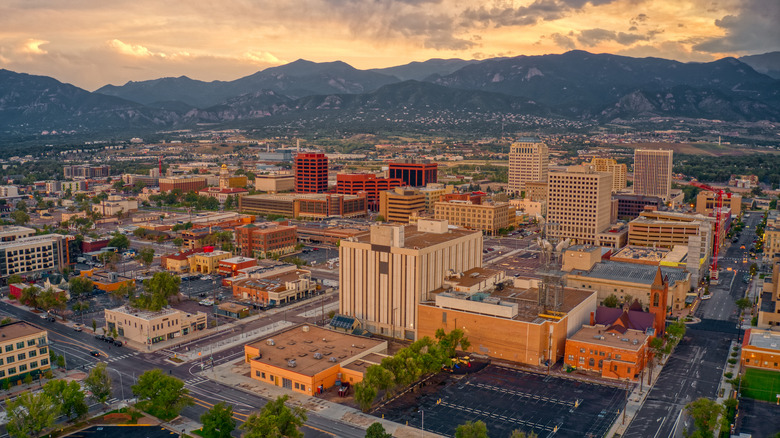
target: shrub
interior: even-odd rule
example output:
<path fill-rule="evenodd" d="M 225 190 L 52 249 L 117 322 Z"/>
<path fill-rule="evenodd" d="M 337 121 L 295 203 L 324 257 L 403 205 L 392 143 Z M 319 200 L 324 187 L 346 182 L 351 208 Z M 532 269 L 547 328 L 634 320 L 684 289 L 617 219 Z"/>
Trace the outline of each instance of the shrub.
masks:
<path fill-rule="evenodd" d="M 737 363 L 737 359 L 731 358 L 729 360 L 728 358 L 728 363 L 732 365 L 736 364 Z"/>
<path fill-rule="evenodd" d="M 724 375 L 727 379 L 731 379 L 733 377 L 733 373 L 731 372 L 728 372 L 724 373 Z"/>

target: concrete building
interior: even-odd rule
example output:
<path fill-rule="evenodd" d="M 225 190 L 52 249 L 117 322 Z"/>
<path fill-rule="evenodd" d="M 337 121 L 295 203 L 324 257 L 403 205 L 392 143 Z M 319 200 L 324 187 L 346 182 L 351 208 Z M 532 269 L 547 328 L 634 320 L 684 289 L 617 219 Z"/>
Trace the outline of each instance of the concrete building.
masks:
<path fill-rule="evenodd" d="M 32 228 L 25 227 L 12 225 L 2 225 L 0 228 L 0 242 L 9 242 L 28 237 L 35 236 L 36 230 Z"/>
<path fill-rule="evenodd" d="M 269 194 L 249 195 L 239 198 L 239 210 L 262 215 L 267 215 L 271 214 L 289 218 L 302 218 L 318 220 L 334 217 L 343 217 L 347 218 L 367 216 L 368 210 L 368 203 L 365 194 L 353 195 L 345 195 L 318 193 L 300 194 Z"/>
<path fill-rule="evenodd" d="M 570 238 L 573 242 L 581 244 L 595 244 L 597 234 L 607 230 L 610 225 L 612 175 L 604 172 L 596 172 L 592 166 L 569 166 L 565 172 L 551 172 L 549 176 L 549 186 L 547 218 L 547 224 L 556 224 L 547 229 L 551 236 L 562 238 Z"/>
<path fill-rule="evenodd" d="M 271 193 L 287 192 L 294 191 L 295 187 L 294 183 L 295 179 L 294 174 L 290 172 L 271 172 L 256 175 L 254 183 L 256 191 L 261 191 Z"/>
<path fill-rule="evenodd" d="M 627 184 L 627 166 L 624 164 L 618 164 L 615 159 L 601 158 L 597 158 L 593 157 L 590 163 L 594 167 L 597 172 L 606 172 L 612 174 L 612 193 L 617 192 L 626 188 Z"/>
<path fill-rule="evenodd" d="M 194 254 L 188 258 L 191 273 L 208 274 L 218 274 L 219 266 L 220 261 L 231 258 L 233 253 L 229 252 L 204 248 L 205 252 L 199 252 Z"/>
<path fill-rule="evenodd" d="M 509 204 L 516 209 L 516 214 L 522 214 L 529 215 L 538 219 L 547 215 L 547 200 L 539 201 L 534 201 L 527 197 L 522 199 L 510 199 Z"/>
<path fill-rule="evenodd" d="M 13 274 L 27 275 L 35 273 L 60 271 L 70 264 L 67 237 L 59 234 L 51 234 L 18 238 L 12 241 L 0 242 L 0 277 L 6 277 Z"/>
<path fill-rule="evenodd" d="M 88 278 L 92 281 L 95 288 L 108 292 L 116 291 L 123 286 L 134 286 L 136 283 L 135 279 L 112 271 L 99 270 L 94 268 L 89 270 L 82 270 L 79 276 Z"/>
<path fill-rule="evenodd" d="M 776 327 L 780 327 L 780 262 L 776 261 L 773 264 L 772 276 L 764 278 L 763 288 L 760 293 L 758 303 L 757 327 L 764 329 L 772 329 Z"/>
<path fill-rule="evenodd" d="M 183 193 L 187 193 L 192 191 L 197 192 L 207 186 L 207 181 L 205 177 L 185 175 L 187 176 L 179 176 L 163 178 L 159 179 L 160 192 L 163 193 L 169 192 L 177 189 Z"/>
<path fill-rule="evenodd" d="M 664 201 L 659 197 L 655 196 L 648 196 L 625 193 L 612 194 L 612 200 L 617 202 L 617 209 L 616 218 L 619 220 L 632 220 L 638 217 L 644 210 L 661 210 L 665 205 Z"/>
<path fill-rule="evenodd" d="M 18 187 L 13 185 L 3 185 L 1 186 L 0 187 L 0 198 L 14 198 L 19 197 Z"/>
<path fill-rule="evenodd" d="M 114 309 L 104 309 L 106 328 L 107 333 L 116 333 L 120 338 L 128 342 L 129 346 L 140 349 L 160 342 L 174 340 L 207 328 L 207 315 L 203 311 L 192 315 L 169 307 L 155 312 L 121 306 Z"/>
<path fill-rule="evenodd" d="M 320 389 L 326 389 L 344 384 L 353 385 L 361 381 L 368 366 L 378 363 L 387 356 L 387 341 L 346 334 L 310 325 L 298 325 L 245 346 L 244 350 L 246 363 L 250 365 L 250 377 L 261 382 L 311 396 L 321 393 Z"/>
<path fill-rule="evenodd" d="M 768 213 L 764 236 L 763 257 L 766 262 L 773 260 L 773 258 L 780 255 L 780 210 L 773 210 Z"/>
<path fill-rule="evenodd" d="M 110 174 L 110 165 L 104 165 L 96 166 L 88 165 L 68 165 L 63 167 L 63 176 L 66 178 L 99 178 L 108 177 Z"/>
<path fill-rule="evenodd" d="M 311 278 L 311 272 L 307 270 L 297 269 L 288 271 L 266 275 L 259 278 L 245 278 L 232 281 L 233 296 L 237 299 L 246 302 L 251 302 L 261 306 L 277 306 L 286 304 L 312 296 L 316 291 L 317 286 Z"/>
<path fill-rule="evenodd" d="M 170 272 L 179 274 L 190 273 L 190 265 L 189 258 L 200 251 L 198 248 L 180 252 L 172 254 L 161 256 L 161 264 L 162 268 Z"/>
<path fill-rule="evenodd" d="M 233 201 L 238 205 L 238 198 L 246 195 L 250 192 L 243 188 L 232 188 L 210 187 L 206 187 L 197 192 L 199 195 L 209 197 L 216 198 L 222 205 L 227 201 L 228 197 L 233 197 Z"/>
<path fill-rule="evenodd" d="M 328 157 L 321 153 L 300 153 L 295 156 L 293 166 L 295 177 L 295 193 L 323 193 L 328 191 Z"/>
<path fill-rule="evenodd" d="M 389 222 L 404 223 L 409 223 L 409 219 L 413 213 L 425 211 L 425 203 L 426 197 L 417 189 L 409 187 L 398 187 L 392 190 L 380 193 L 380 198 L 379 215 Z"/>
<path fill-rule="evenodd" d="M 486 235 L 497 235 L 501 229 L 506 229 L 510 224 L 510 205 L 505 202 L 482 202 L 474 203 L 469 200 L 450 200 L 435 203 L 435 211 L 434 218 L 438 220 L 443 220 L 453 225 L 474 230 L 480 230 Z"/>
<path fill-rule="evenodd" d="M 105 200 L 101 200 L 99 204 L 93 204 L 92 207 L 93 212 L 99 213 L 103 215 L 103 217 L 110 217 L 115 216 L 120 213 L 125 214 L 139 210 L 138 209 L 138 202 L 134 199 L 126 199 L 121 196 L 115 195 L 111 195 Z"/>
<path fill-rule="evenodd" d="M 337 178 L 336 193 L 354 195 L 362 192 L 366 192 L 369 209 L 376 211 L 379 209 L 379 193 L 393 189 L 404 185 L 404 181 L 399 178 L 384 178 L 371 174 L 338 174 Z"/>
<path fill-rule="evenodd" d="M 248 178 L 244 175 L 231 175 L 226 165 L 222 164 L 220 170 L 218 186 L 220 189 L 241 188 L 245 188 L 248 182 Z"/>
<path fill-rule="evenodd" d="M 509 159 L 508 182 L 508 192 L 518 194 L 525 190 L 525 184 L 528 182 L 546 182 L 548 178 L 549 154 L 548 148 L 545 143 L 533 138 L 524 138 L 514 143 L 510 146 Z"/>
<path fill-rule="evenodd" d="M 388 172 L 389 178 L 398 179 L 402 180 L 405 186 L 418 187 L 425 187 L 428 183 L 438 183 L 438 164 L 429 162 L 426 160 L 420 160 L 406 159 L 408 160 L 390 162 Z"/>
<path fill-rule="evenodd" d="M 294 251 L 297 244 L 297 226 L 291 226 L 286 223 L 260 223 L 246 225 L 235 229 L 236 241 L 236 245 L 239 253 L 246 257 L 268 258 L 274 255 L 283 255 L 288 254 Z"/>
<path fill-rule="evenodd" d="M 741 363 L 743 367 L 747 367 L 778 371 L 780 371 L 780 333 L 774 331 L 751 328 L 746 331 L 743 340 L 741 355 Z"/>
<path fill-rule="evenodd" d="M 17 321 L 0 326 L 0 379 L 7 379 L 13 383 L 20 381 L 28 375 L 35 376 L 52 368 L 49 362 L 50 356 L 48 349 L 48 332 L 33 324 L 23 321 Z"/>
<path fill-rule="evenodd" d="M 711 191 L 703 190 L 697 194 L 696 201 L 696 213 L 711 217 L 717 209 L 718 205 L 715 193 Z M 731 193 L 727 195 L 725 193 L 722 200 L 722 207 L 729 209 L 732 215 L 739 216 L 742 210 L 742 196 L 737 193 Z"/>
<path fill-rule="evenodd" d="M 392 225 L 373 225 L 369 233 L 341 241 L 339 252 L 340 313 L 360 320 L 367 331 L 396 338 L 417 339 L 417 304 L 432 299 L 431 292 L 441 287 L 448 272 L 463 272 L 482 265 L 482 252 L 483 246 L 481 232 L 449 227 L 447 221 L 425 220 L 421 219 L 416 226 Z"/>
<path fill-rule="evenodd" d="M 81 180 L 75 181 L 61 181 L 61 190 L 66 193 L 69 189 L 73 194 L 80 191 L 85 191 L 88 189 L 88 185 L 87 181 Z"/>
<path fill-rule="evenodd" d="M 538 202 L 546 201 L 548 197 L 548 181 L 529 181 L 525 183 L 525 192 L 526 198 L 530 199 L 531 201 Z"/>
<path fill-rule="evenodd" d="M 252 267 L 257 266 L 257 260 L 258 259 L 240 256 L 228 258 L 219 261 L 218 274 L 223 277 L 232 277 L 237 275 L 240 270 Z"/>
<path fill-rule="evenodd" d="M 670 200 L 671 190 L 673 159 L 673 150 L 660 150 L 636 149 L 634 155 L 634 176 L 633 185 L 634 193 L 640 195 L 653 196 L 657 196 L 661 198 L 666 202 Z"/>
<path fill-rule="evenodd" d="M 438 183 L 429 183 L 424 187 L 418 188 L 419 192 L 425 196 L 425 211 L 428 213 L 433 214 L 435 210 L 435 203 L 441 200 L 441 197 L 445 195 L 454 193 L 455 186 Z"/>

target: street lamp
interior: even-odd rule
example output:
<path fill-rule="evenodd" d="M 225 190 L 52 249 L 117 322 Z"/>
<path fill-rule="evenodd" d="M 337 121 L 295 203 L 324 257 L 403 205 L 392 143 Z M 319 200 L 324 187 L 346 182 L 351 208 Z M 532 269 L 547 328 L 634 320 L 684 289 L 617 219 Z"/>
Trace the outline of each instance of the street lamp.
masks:
<path fill-rule="evenodd" d="M 126 400 L 125 399 L 124 394 L 124 389 L 122 381 L 123 381 L 122 377 L 122 373 L 115 369 L 112 369 L 119 375 L 120 379 L 120 385 L 122 397 L 122 401 Z"/>

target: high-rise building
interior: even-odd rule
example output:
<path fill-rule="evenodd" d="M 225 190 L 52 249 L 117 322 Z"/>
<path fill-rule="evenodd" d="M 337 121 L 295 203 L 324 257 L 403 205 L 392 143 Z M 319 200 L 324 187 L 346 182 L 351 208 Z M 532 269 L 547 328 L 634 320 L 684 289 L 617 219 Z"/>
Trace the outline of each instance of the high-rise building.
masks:
<path fill-rule="evenodd" d="M 548 178 L 549 152 L 547 145 L 537 139 L 529 138 L 524 138 L 512 144 L 510 148 L 509 159 L 508 184 L 508 192 L 518 194 L 525 190 L 525 182 L 539 181 L 546 182 Z"/>
<path fill-rule="evenodd" d="M 510 223 L 510 205 L 505 202 L 475 202 L 471 200 L 461 200 L 455 199 L 447 200 L 443 196 L 441 201 L 435 203 L 435 219 L 445 220 L 454 225 L 470 229 L 481 230 L 487 235 L 497 235 L 501 229 L 506 229 Z"/>
<path fill-rule="evenodd" d="M 636 149 L 634 155 L 634 175 L 633 186 L 635 194 L 661 197 L 664 201 L 668 201 L 670 197 L 671 191 L 673 156 L 673 150 L 658 150 Z"/>
<path fill-rule="evenodd" d="M 425 203 L 426 197 L 419 190 L 409 187 L 397 187 L 392 190 L 380 192 L 380 200 L 379 213 L 387 222 L 405 223 L 409 223 L 409 219 L 413 212 L 418 212 L 425 211 Z"/>
<path fill-rule="evenodd" d="M 446 221 L 420 219 L 417 225 L 372 225 L 370 232 L 351 239 L 342 240 L 339 249 L 339 297 L 340 313 L 357 318 L 369 332 L 396 338 L 415 340 L 418 328 L 418 303 L 432 299 L 432 292 L 442 287 L 449 272 L 461 273 L 482 265 L 482 232 L 449 227 Z"/>
<path fill-rule="evenodd" d="M 368 201 L 369 209 L 376 211 L 379 207 L 379 192 L 386 191 L 405 184 L 400 178 L 382 178 L 372 174 L 337 174 L 337 180 L 336 193 L 353 195 L 362 192 L 366 192 Z"/>
<path fill-rule="evenodd" d="M 298 193 L 322 193 L 328 191 L 328 159 L 326 155 L 322 153 L 300 153 L 295 156 L 294 162 L 295 182 L 295 191 Z"/>
<path fill-rule="evenodd" d="M 547 224 L 552 224 L 549 228 L 550 237 L 569 238 L 579 244 L 596 244 L 596 235 L 610 227 L 612 175 L 605 172 L 597 172 L 591 165 L 569 166 L 565 172 L 551 172 L 549 176 L 549 187 Z"/>
<path fill-rule="evenodd" d="M 106 165 L 95 166 L 87 165 L 69 165 L 63 167 L 64 178 L 78 178 L 76 177 L 86 178 L 107 177 L 110 173 L 110 166 Z"/>
<path fill-rule="evenodd" d="M 69 264 L 68 243 L 69 238 L 58 234 L 51 234 L 18 238 L 0 243 L 0 278 L 15 274 L 28 274 L 38 272 L 51 272 L 60 271 Z"/>
<path fill-rule="evenodd" d="M 438 164 L 425 161 L 408 159 L 407 160 L 389 163 L 389 178 L 400 178 L 406 185 L 414 187 L 423 187 L 430 183 L 437 183 Z"/>
<path fill-rule="evenodd" d="M 601 172 L 607 172 L 612 174 L 613 178 L 612 192 L 616 192 L 623 189 L 627 186 L 627 166 L 624 164 L 618 164 L 615 159 L 601 158 L 593 158 L 590 164 L 594 166 L 596 171 Z"/>

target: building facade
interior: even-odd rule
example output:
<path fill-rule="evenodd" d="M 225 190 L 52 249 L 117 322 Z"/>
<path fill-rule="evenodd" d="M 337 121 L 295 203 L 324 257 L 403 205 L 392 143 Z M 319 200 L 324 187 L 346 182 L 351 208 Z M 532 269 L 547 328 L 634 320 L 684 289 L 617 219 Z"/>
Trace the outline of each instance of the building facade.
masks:
<path fill-rule="evenodd" d="M 360 319 L 367 330 L 378 334 L 405 339 L 415 339 L 417 332 L 417 306 L 420 301 L 430 299 L 430 293 L 443 285 L 445 277 L 449 271 L 462 272 L 482 265 L 482 232 L 459 229 L 450 229 L 446 221 L 426 220 L 421 219 L 416 226 L 402 225 L 374 225 L 368 234 L 360 235 L 353 239 L 342 240 L 339 249 L 340 313 Z"/>
<path fill-rule="evenodd" d="M 670 199 L 672 178 L 673 158 L 673 150 L 660 150 L 636 149 L 634 155 L 634 176 L 633 185 L 634 193 L 639 195 L 656 196 L 662 198 L 665 202 Z"/>
<path fill-rule="evenodd" d="M 95 166 L 87 165 L 72 165 L 63 167 L 63 174 L 65 178 L 97 178 L 108 177 L 110 174 L 110 166 L 108 165 Z"/>
<path fill-rule="evenodd" d="M 752 328 L 745 331 L 741 354 L 741 362 L 743 367 L 749 367 L 776 371 L 780 371 L 780 333 L 774 331 Z"/>
<path fill-rule="evenodd" d="M 328 159 L 326 155 L 321 153 L 300 153 L 295 156 L 293 166 L 295 177 L 295 193 L 323 193 L 328 191 Z"/>
<path fill-rule="evenodd" d="M 593 158 L 591 161 L 590 165 L 593 165 L 596 171 L 611 173 L 613 178 L 612 181 L 612 192 L 617 192 L 627 187 L 627 166 L 624 164 L 618 164 L 615 159 L 601 158 Z"/>
<path fill-rule="evenodd" d="M 564 172 L 551 172 L 549 176 L 549 188 L 547 214 L 547 224 L 555 224 L 547 229 L 552 237 L 569 238 L 574 242 L 581 244 L 595 244 L 597 234 L 609 228 L 610 224 L 612 175 L 605 172 L 598 172 L 591 166 L 571 166 Z"/>
<path fill-rule="evenodd" d="M 549 154 L 547 145 L 537 139 L 527 138 L 511 144 L 509 155 L 508 192 L 518 194 L 525 191 L 525 183 L 534 181 L 546 182 L 548 178 Z"/>
<path fill-rule="evenodd" d="M 293 173 L 287 172 L 273 172 L 271 173 L 265 173 L 256 175 L 254 183 L 256 190 L 271 193 L 287 192 L 295 190 L 295 177 Z"/>
<path fill-rule="evenodd" d="M 174 177 L 160 178 L 159 183 L 160 192 L 163 193 L 178 190 L 183 193 L 187 193 L 192 191 L 197 192 L 207 186 L 207 180 L 205 177 L 195 176 L 178 176 Z"/>
<path fill-rule="evenodd" d="M 33 324 L 23 321 L 17 321 L 0 326 L 0 379 L 9 379 L 12 383 L 23 379 L 27 375 L 36 376 L 42 372 L 51 369 L 48 339 L 48 332 Z"/>
<path fill-rule="evenodd" d="M 706 190 L 702 190 L 697 194 L 696 201 L 696 213 L 697 213 L 707 216 L 712 216 L 719 206 L 714 192 Z M 742 208 L 742 196 L 737 193 L 730 193 L 728 194 L 724 194 L 722 200 L 722 206 L 724 209 L 728 208 L 732 215 L 740 216 Z"/>
<path fill-rule="evenodd" d="M 421 193 L 416 189 L 408 187 L 398 187 L 390 191 L 380 192 L 380 198 L 379 215 L 383 217 L 385 221 L 389 222 L 404 223 L 409 223 L 411 215 L 417 212 L 425 211 L 425 195 Z"/>
<path fill-rule="evenodd" d="M 245 257 L 251 257 L 266 258 L 276 255 L 281 255 L 288 254 L 294 251 L 297 243 L 297 226 L 292 226 L 284 224 L 272 223 L 264 223 L 260 224 L 250 224 L 243 227 L 236 228 L 235 232 L 236 238 L 236 244 L 239 254 Z"/>
<path fill-rule="evenodd" d="M 365 194 L 351 195 L 327 194 L 323 193 L 317 194 L 312 193 L 308 194 L 271 194 L 249 195 L 239 198 L 239 210 L 262 215 L 276 215 L 288 218 L 304 218 L 316 220 L 325 219 L 331 217 L 343 217 L 347 218 L 367 216 L 368 210 L 368 203 Z"/>
<path fill-rule="evenodd" d="M 51 234 L 19 238 L 12 241 L 0 242 L 0 278 L 15 274 L 25 275 L 33 273 L 60 271 L 70 264 L 67 237 L 59 234 Z"/>
<path fill-rule="evenodd" d="M 648 209 L 655 210 L 659 210 L 665 205 L 663 200 L 659 197 L 621 193 L 612 195 L 612 200 L 617 202 L 617 211 L 616 218 L 619 220 L 632 220 L 638 217 L 644 211 Z"/>
<path fill-rule="evenodd" d="M 337 178 L 336 193 L 354 195 L 365 191 L 369 209 L 375 211 L 379 210 L 379 192 L 387 191 L 405 184 L 400 178 L 382 178 L 372 174 L 338 174 Z"/>
<path fill-rule="evenodd" d="M 438 220 L 444 220 L 453 225 L 474 230 L 480 230 L 487 235 L 497 235 L 501 229 L 506 229 L 510 224 L 510 205 L 505 202 L 484 202 L 474 203 L 469 200 L 452 200 L 448 201 L 440 201 L 435 204 L 435 211 L 434 218 Z"/>
<path fill-rule="evenodd" d="M 317 286 L 311 278 L 311 271 L 297 269 L 289 271 L 267 275 L 260 278 L 249 278 L 236 280 L 231 283 L 234 297 L 241 301 L 254 303 L 260 306 L 277 306 L 289 303 L 312 296 L 316 291 Z"/>
<path fill-rule="evenodd" d="M 130 308 L 123 306 L 115 309 L 105 309 L 106 333 L 115 333 L 121 338 L 130 342 L 133 347 L 140 348 L 161 342 L 177 339 L 207 328 L 207 315 L 203 311 L 192 315 L 172 308 L 166 308 L 155 312 Z"/>
<path fill-rule="evenodd" d="M 423 187 L 430 183 L 438 183 L 438 164 L 420 160 L 404 160 L 404 161 L 389 162 L 389 178 L 402 180 L 406 186 L 417 187 Z"/>

